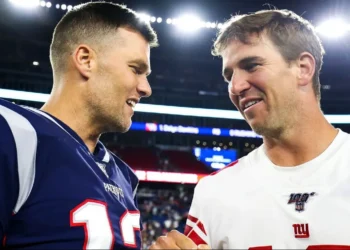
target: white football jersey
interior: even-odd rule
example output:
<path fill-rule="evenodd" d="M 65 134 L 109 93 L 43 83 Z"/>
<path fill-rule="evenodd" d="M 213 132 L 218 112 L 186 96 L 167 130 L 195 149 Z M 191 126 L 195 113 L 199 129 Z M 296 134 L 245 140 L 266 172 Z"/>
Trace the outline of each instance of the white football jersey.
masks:
<path fill-rule="evenodd" d="M 320 155 L 307 163 L 294 167 L 278 167 L 271 162 L 265 153 L 263 145 L 227 167 L 201 180 L 196 187 L 194 196 L 188 218 L 185 233 L 198 244 L 207 243 L 213 249 L 336 249 L 342 249 L 346 246 L 350 247 L 350 135 L 340 130 L 337 136 L 328 148 Z"/>

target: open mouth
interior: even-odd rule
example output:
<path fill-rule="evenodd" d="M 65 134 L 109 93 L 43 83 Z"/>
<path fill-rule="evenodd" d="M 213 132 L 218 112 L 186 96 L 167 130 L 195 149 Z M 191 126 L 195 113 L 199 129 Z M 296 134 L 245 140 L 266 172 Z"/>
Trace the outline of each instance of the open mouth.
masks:
<path fill-rule="evenodd" d="M 127 100 L 126 104 L 127 103 L 133 110 L 135 108 L 136 104 L 136 102 L 132 100 Z"/>
<path fill-rule="evenodd" d="M 244 105 L 243 110 L 244 111 L 253 106 L 262 101 L 263 100 L 253 100 L 248 102 Z"/>

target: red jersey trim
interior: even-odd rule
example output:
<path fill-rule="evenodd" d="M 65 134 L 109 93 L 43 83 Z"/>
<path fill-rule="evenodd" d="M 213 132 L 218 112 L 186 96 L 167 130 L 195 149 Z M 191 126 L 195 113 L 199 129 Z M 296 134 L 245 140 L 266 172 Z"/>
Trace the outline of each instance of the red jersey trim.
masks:
<path fill-rule="evenodd" d="M 205 242 L 194 230 L 190 230 L 192 231 L 186 236 L 189 237 L 195 244 L 199 245 L 200 244 L 207 244 L 207 242 Z M 189 230 L 192 229 L 192 228 L 188 226 L 186 226 L 186 229 Z M 188 229 L 187 228 L 187 227 L 190 228 Z"/>
<path fill-rule="evenodd" d="M 189 215 L 188 216 L 188 220 L 189 220 L 196 224 L 198 227 L 202 232 L 202 234 L 203 232 L 206 236 L 207 234 L 205 230 L 204 226 L 201 221 L 197 218 L 193 216 Z M 189 226 L 188 226 L 191 230 L 193 228 Z M 187 234 L 189 231 L 188 229 Z M 187 229 L 187 226 L 186 227 Z"/>

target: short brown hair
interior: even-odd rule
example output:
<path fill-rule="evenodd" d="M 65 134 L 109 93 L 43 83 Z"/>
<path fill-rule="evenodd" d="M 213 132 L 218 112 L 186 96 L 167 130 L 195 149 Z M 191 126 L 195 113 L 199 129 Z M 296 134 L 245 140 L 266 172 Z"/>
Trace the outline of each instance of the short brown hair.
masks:
<path fill-rule="evenodd" d="M 72 10 L 68 11 L 59 22 L 54 30 L 53 37 L 50 48 L 50 58 L 53 70 L 59 72 L 65 68 L 65 59 L 79 43 L 98 43 L 104 38 L 116 31 L 117 28 L 122 27 L 129 28 L 138 32 L 148 41 L 151 47 L 155 47 L 158 46 L 158 42 L 157 35 L 148 22 L 142 21 L 138 17 L 136 13 L 132 10 L 123 5 L 122 5 L 100 1 L 96 2 L 91 2 L 75 6 Z"/>
<path fill-rule="evenodd" d="M 320 100 L 320 85 L 319 76 L 323 61 L 324 49 L 319 38 L 316 34 L 315 30 L 312 24 L 303 18 L 291 11 L 287 10 L 263 10 L 251 14 L 234 16 L 224 24 L 222 29 L 219 32 L 211 53 L 218 57 L 231 41 L 236 40 L 248 45 L 250 42 L 251 35 L 255 34 L 259 36 L 264 32 L 277 48 L 286 61 L 290 62 L 297 59 L 302 52 L 308 52 L 314 56 L 316 64 L 315 67 L 315 73 L 313 77 L 313 89 L 318 100 Z"/>

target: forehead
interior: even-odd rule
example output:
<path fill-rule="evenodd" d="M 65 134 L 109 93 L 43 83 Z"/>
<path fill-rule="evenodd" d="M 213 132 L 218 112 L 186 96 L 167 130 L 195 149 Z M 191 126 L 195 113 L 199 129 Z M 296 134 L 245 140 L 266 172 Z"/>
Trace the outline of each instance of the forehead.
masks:
<path fill-rule="evenodd" d="M 114 43 L 114 48 L 117 53 L 122 53 L 126 60 L 127 59 L 142 59 L 146 61 L 147 62 L 149 61 L 150 53 L 150 46 L 146 39 L 138 32 L 128 28 L 124 28 L 122 27 L 117 29 L 116 39 Z"/>
<path fill-rule="evenodd" d="M 221 54 L 223 61 L 223 68 L 227 65 L 236 64 L 241 60 L 247 57 L 253 57 L 270 58 L 275 56 L 279 53 L 273 44 L 270 39 L 263 35 L 259 37 L 255 36 L 251 38 L 249 44 L 245 44 L 237 40 L 232 40 L 234 41 L 229 42 L 228 46 L 223 50 Z"/>

